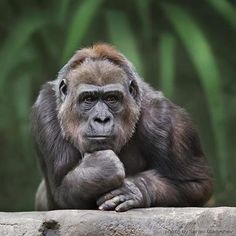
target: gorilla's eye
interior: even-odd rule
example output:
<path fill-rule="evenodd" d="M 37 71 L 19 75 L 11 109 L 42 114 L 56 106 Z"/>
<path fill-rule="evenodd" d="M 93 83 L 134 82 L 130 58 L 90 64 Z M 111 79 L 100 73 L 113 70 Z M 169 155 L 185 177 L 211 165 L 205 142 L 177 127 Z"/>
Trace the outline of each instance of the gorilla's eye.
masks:
<path fill-rule="evenodd" d="M 107 105 L 115 106 L 122 103 L 123 97 L 123 93 L 119 91 L 114 91 L 106 93 L 104 97 L 103 98 L 105 103 L 109 104 Z"/>
<path fill-rule="evenodd" d="M 86 93 L 84 94 L 82 94 L 79 99 L 80 103 L 90 104 L 95 102 L 97 98 L 94 94 Z"/>
<path fill-rule="evenodd" d="M 118 101 L 119 100 L 117 96 L 113 95 L 110 95 L 106 97 L 106 101 L 110 103 L 114 103 Z"/>
<path fill-rule="evenodd" d="M 63 79 L 60 83 L 59 87 L 60 93 L 64 96 L 68 95 L 67 94 L 67 86 L 65 80 Z"/>
<path fill-rule="evenodd" d="M 91 96 L 91 95 L 87 95 L 89 96 L 85 96 L 83 99 L 83 102 L 85 102 L 89 103 L 94 101 L 94 97 Z"/>

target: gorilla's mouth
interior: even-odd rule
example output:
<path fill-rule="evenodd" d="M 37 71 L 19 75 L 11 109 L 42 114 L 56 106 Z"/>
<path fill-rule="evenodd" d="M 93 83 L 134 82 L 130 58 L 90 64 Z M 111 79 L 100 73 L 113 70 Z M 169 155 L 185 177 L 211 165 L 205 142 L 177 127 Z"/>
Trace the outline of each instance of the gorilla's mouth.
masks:
<path fill-rule="evenodd" d="M 91 136 L 87 136 L 88 139 L 91 140 L 107 140 L 112 138 L 112 136 L 108 135 L 95 135 Z"/>

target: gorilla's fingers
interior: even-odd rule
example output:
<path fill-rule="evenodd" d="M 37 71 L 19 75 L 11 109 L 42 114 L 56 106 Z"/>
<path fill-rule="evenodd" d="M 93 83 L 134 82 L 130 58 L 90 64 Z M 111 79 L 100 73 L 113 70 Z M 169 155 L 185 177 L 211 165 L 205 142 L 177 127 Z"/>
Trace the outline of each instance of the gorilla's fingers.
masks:
<path fill-rule="evenodd" d="M 126 199 L 124 195 L 119 195 L 121 196 L 117 196 L 109 200 L 108 200 L 101 205 L 99 206 L 99 210 L 114 210 L 117 206 L 119 204 L 125 201 Z"/>
<path fill-rule="evenodd" d="M 126 201 L 118 205 L 115 209 L 115 211 L 119 212 L 123 212 L 129 210 L 129 209 L 137 207 L 137 202 L 134 200 L 130 200 Z"/>
<path fill-rule="evenodd" d="M 115 197 L 116 196 L 120 195 L 122 191 L 120 190 L 122 189 L 117 189 L 115 190 L 114 190 L 100 197 L 97 201 L 97 205 L 99 206 L 101 205 L 108 200 L 109 200 Z"/>

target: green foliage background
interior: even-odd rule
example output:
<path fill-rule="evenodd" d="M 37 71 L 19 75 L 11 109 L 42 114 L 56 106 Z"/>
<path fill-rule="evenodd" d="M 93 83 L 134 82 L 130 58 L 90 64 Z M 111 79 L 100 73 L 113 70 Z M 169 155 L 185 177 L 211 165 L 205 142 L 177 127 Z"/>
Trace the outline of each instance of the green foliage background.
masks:
<path fill-rule="evenodd" d="M 23 1 L 13 0 L 1 0 L 0 5 L 0 144 L 0 177 L 1 181 L 0 200 L 0 211 L 10 211 L 33 210 L 34 194 L 40 179 L 40 175 L 30 133 L 30 109 L 35 100 L 41 85 L 46 81 L 55 79 L 59 69 L 70 57 L 76 49 L 101 41 L 113 44 L 120 50 L 133 62 L 141 76 L 148 82 L 156 88 L 164 91 L 165 95 L 187 109 L 191 114 L 199 130 L 204 148 L 213 170 L 215 185 L 214 205 L 236 205 L 236 174 L 235 169 L 236 165 L 236 127 L 235 122 L 236 108 L 236 8 L 235 1 L 223 0 L 130 0 L 124 1 L 110 0 L 27 0 Z"/>

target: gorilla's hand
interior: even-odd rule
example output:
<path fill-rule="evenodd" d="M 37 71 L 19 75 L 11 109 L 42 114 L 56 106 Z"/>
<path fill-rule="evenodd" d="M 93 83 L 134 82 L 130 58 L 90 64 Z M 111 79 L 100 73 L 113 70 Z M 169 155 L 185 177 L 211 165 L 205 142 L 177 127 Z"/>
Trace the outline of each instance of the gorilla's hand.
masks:
<path fill-rule="evenodd" d="M 126 211 L 132 208 L 143 207 L 145 207 L 145 201 L 143 195 L 140 190 L 132 181 L 125 179 L 124 183 L 123 183 L 122 187 L 119 188 L 108 193 L 101 197 L 97 200 L 97 206 L 98 204 L 100 210 L 114 210 L 114 209 L 119 212 Z"/>
<path fill-rule="evenodd" d="M 91 153 L 86 153 L 80 165 L 80 169 L 84 172 L 79 175 L 84 179 L 84 183 L 85 189 L 88 188 L 88 190 L 95 189 L 94 195 L 103 194 L 117 188 L 121 187 L 124 181 L 125 175 L 125 171 L 123 165 L 115 153 L 111 150 L 101 150 L 103 151 L 98 151 Z"/>

